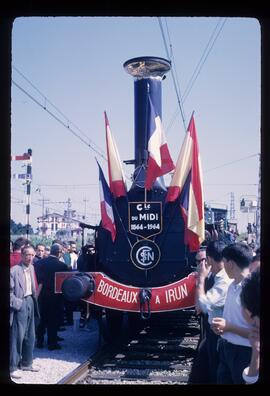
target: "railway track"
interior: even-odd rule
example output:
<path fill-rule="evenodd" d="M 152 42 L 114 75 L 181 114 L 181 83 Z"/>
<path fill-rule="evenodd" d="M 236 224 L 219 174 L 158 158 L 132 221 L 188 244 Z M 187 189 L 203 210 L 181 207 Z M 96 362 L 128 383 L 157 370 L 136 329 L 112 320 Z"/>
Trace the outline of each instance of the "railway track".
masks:
<path fill-rule="evenodd" d="M 192 310 L 186 310 L 158 315 L 152 315 L 151 319 L 143 322 L 139 330 L 126 338 L 125 343 L 118 340 L 112 344 L 107 344 L 89 360 L 85 362 L 75 370 L 60 381 L 59 384 L 159 384 L 187 384 L 192 365 L 196 352 L 200 332 L 198 320 L 194 315 Z"/>

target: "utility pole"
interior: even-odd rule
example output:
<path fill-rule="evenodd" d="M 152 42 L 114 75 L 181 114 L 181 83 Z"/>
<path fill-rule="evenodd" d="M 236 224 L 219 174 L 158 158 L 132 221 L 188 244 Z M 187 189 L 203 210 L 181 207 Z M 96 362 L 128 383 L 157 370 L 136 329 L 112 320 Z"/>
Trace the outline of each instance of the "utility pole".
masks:
<path fill-rule="evenodd" d="M 71 221 L 71 200 L 72 199 L 68 198 L 67 205 L 67 233 L 69 241 L 71 237 L 71 223 L 70 225 Z"/>
<path fill-rule="evenodd" d="M 235 205 L 234 192 L 231 192 L 230 195 L 230 220 L 235 220 Z"/>
<path fill-rule="evenodd" d="M 83 199 L 84 205 L 84 214 L 83 218 L 85 221 L 86 215 L 86 203 L 90 201 L 85 198 Z"/>
<path fill-rule="evenodd" d="M 261 154 L 259 154 L 259 173 L 258 192 L 257 206 L 256 215 L 256 246 L 257 248 L 260 247 L 261 231 Z"/>
<path fill-rule="evenodd" d="M 85 198 L 83 199 L 84 205 L 84 213 L 83 218 L 84 222 L 86 218 L 86 203 L 90 201 Z M 82 228 L 82 246 L 84 246 L 85 233 L 85 229 L 83 226 Z"/>
<path fill-rule="evenodd" d="M 49 203 L 50 200 L 43 197 L 44 198 L 40 199 L 37 200 L 42 202 L 42 224 L 41 231 L 42 229 L 42 234 L 44 237 L 46 232 L 45 227 L 43 221 L 44 221 L 45 215 L 45 203 Z"/>
<path fill-rule="evenodd" d="M 28 148 L 28 152 L 23 154 L 24 155 L 11 155 L 11 161 L 15 160 L 16 161 L 23 161 L 27 162 L 27 169 L 25 174 L 13 174 L 13 178 L 19 179 L 23 179 L 25 180 L 26 188 L 26 232 L 27 240 L 29 235 L 30 221 L 29 223 L 30 215 L 30 197 L 31 191 L 32 169 L 32 165 L 31 167 L 32 159 L 32 150 Z"/>
<path fill-rule="evenodd" d="M 29 238 L 30 224 L 30 210 L 31 194 L 31 190 L 32 170 L 32 149 L 28 149 L 28 154 L 30 158 L 28 165 L 27 163 L 26 180 L 26 235 L 27 239 Z"/>
<path fill-rule="evenodd" d="M 45 212 L 45 203 L 49 203 L 50 200 L 49 199 L 45 199 L 44 197 L 41 199 L 39 199 L 37 200 L 42 202 L 42 218 L 44 218 Z"/>

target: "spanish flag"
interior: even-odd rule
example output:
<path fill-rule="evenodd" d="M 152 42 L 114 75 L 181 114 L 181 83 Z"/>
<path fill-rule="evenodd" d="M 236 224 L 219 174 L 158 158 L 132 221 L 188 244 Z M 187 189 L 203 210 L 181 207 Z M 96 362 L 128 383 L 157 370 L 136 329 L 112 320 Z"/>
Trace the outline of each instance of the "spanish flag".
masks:
<path fill-rule="evenodd" d="M 189 247 L 189 251 L 197 251 L 205 238 L 204 215 L 204 209 L 203 188 L 201 164 L 196 130 L 194 118 L 194 115 L 192 114 L 186 134 L 177 162 L 175 171 L 167 193 L 166 202 L 172 202 L 179 198 L 180 206 L 185 224 L 185 242 Z"/>

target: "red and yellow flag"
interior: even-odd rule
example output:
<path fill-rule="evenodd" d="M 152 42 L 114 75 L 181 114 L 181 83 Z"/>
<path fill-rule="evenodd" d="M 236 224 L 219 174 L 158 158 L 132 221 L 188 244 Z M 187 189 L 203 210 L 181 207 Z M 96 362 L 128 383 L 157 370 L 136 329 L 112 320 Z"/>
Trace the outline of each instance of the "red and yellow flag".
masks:
<path fill-rule="evenodd" d="M 179 196 L 181 210 L 185 223 L 185 241 L 188 246 L 190 251 L 197 251 L 205 238 L 204 215 L 204 209 L 203 188 L 201 164 L 196 129 L 193 113 L 192 115 L 184 141 L 177 161 L 176 167 L 170 186 L 169 185 L 166 201 L 169 202 L 174 202 Z"/>

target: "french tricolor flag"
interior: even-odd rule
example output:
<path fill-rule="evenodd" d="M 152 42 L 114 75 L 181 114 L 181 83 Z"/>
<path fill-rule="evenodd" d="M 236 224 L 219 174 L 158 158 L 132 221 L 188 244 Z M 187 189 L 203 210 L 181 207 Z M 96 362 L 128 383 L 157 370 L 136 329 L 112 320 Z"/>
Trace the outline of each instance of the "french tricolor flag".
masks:
<path fill-rule="evenodd" d="M 126 196 L 126 188 L 125 179 L 119 154 L 114 138 L 111 132 L 106 112 L 104 112 L 105 119 L 106 139 L 107 149 L 108 165 L 108 169 L 110 189 L 113 195 L 117 198 L 122 196 Z"/>
<path fill-rule="evenodd" d="M 195 251 L 199 249 L 200 245 L 205 238 L 204 215 L 204 207 L 201 164 L 198 143 L 194 117 L 192 113 L 192 115 L 183 144 L 178 158 L 175 171 L 167 193 L 166 202 L 174 202 L 179 196 L 181 210 L 185 224 L 185 241 L 191 251 Z"/>
<path fill-rule="evenodd" d="M 11 160 L 21 160 L 29 162 L 32 162 L 32 156 L 30 154 L 26 153 L 22 154 L 24 155 L 20 155 L 14 156 L 16 155 L 11 155 Z"/>
<path fill-rule="evenodd" d="M 153 105 L 150 95 L 148 95 L 149 100 L 149 104 L 148 109 L 149 109 L 148 120 L 148 134 L 149 138 L 148 143 L 148 150 L 149 154 L 148 161 L 145 184 L 145 189 L 150 190 L 157 177 L 167 174 L 175 168 L 174 164 L 171 158 L 167 144 L 160 117 Z"/>
<path fill-rule="evenodd" d="M 98 162 L 97 162 L 99 169 L 99 183 L 100 199 L 101 217 L 102 227 L 109 231 L 111 234 L 112 240 L 114 243 L 116 236 L 116 230 L 113 212 L 112 205 L 112 195 L 101 168 Z"/>

